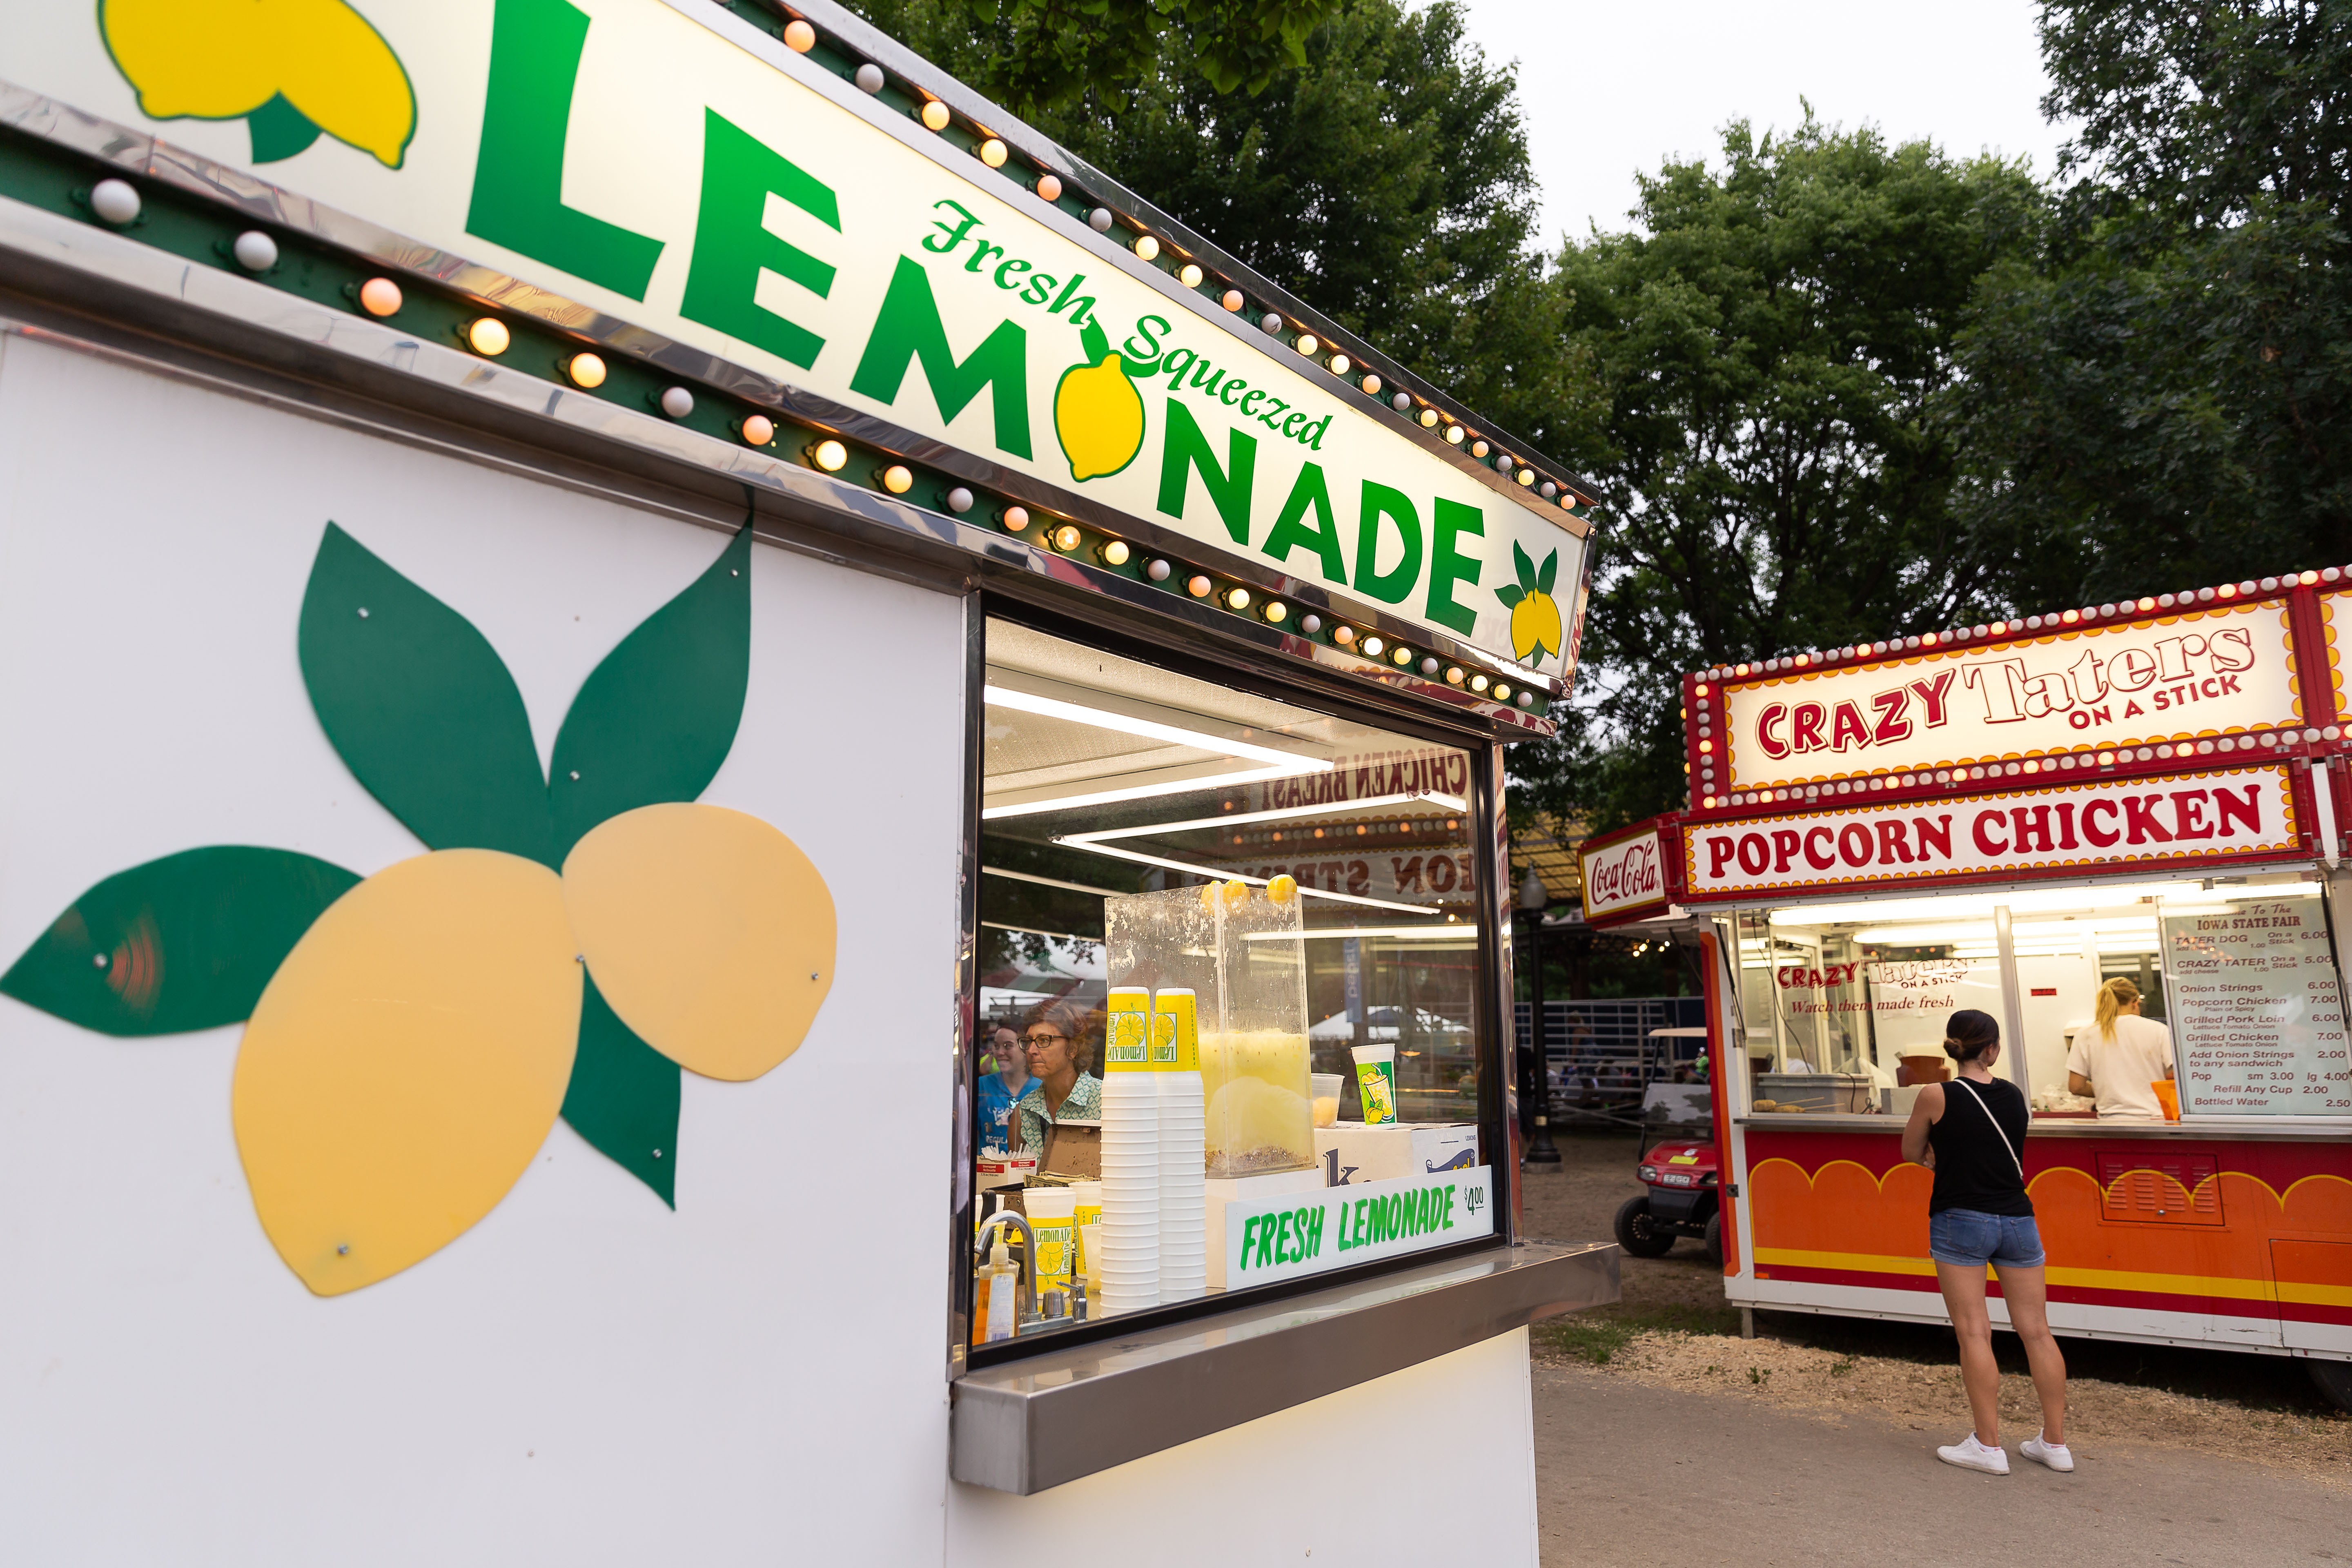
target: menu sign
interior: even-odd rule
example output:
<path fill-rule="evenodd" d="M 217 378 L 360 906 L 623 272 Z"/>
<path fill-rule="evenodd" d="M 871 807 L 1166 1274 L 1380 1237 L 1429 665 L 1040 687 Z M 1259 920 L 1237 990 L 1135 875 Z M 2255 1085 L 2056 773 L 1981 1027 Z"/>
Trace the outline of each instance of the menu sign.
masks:
<path fill-rule="evenodd" d="M 1948 1022 L 1953 1011 L 1970 1007 L 2000 1014 L 2000 984 L 1998 964 L 1948 961 L 1875 962 L 1863 965 L 1869 985 L 1870 1006 L 1882 1066 L 1900 1057 L 1920 1055 L 1942 1059 Z"/>
<path fill-rule="evenodd" d="M 2348 1063 L 2343 1000 L 2323 913 L 2315 898 L 2239 904 L 2225 912 L 2166 915 L 2162 921 L 2165 960 L 2184 1114 L 2339 1114 L 2352 1110 L 2352 1063 Z"/>
<path fill-rule="evenodd" d="M 1723 792 L 2054 753 L 2082 748 L 2147 744 L 2301 723 L 2303 716 L 2286 605 L 2269 601 L 1910 655 L 1836 668 L 1797 670 L 1724 683 L 1719 700 L 1702 703 L 1692 723 L 1701 762 L 1721 754 Z"/>

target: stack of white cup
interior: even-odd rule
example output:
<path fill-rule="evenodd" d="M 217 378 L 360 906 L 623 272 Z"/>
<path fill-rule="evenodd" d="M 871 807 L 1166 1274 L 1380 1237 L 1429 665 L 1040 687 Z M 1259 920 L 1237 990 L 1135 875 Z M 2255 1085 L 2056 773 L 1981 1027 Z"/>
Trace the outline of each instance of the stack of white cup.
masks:
<path fill-rule="evenodd" d="M 1188 988 L 1163 987 L 1155 997 L 1151 1046 L 1159 1110 L 1159 1204 L 1160 1286 L 1161 1301 L 1178 1301 L 1203 1295 L 1207 1288 L 1205 1212 L 1205 1121 L 1195 994 Z"/>
<path fill-rule="evenodd" d="M 1150 1064 L 1150 996 L 1144 987 L 1116 987 L 1108 992 L 1102 1096 L 1100 1259 L 1088 1259 L 1092 1278 L 1099 1279 L 1102 1310 L 1113 1314 L 1154 1306 L 1160 1302 L 1160 1109 L 1158 1086 Z"/>

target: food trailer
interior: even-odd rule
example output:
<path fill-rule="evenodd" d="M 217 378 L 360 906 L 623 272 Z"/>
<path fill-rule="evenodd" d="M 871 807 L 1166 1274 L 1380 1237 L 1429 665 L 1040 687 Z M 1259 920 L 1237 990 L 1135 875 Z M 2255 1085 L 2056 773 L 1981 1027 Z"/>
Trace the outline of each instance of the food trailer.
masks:
<path fill-rule="evenodd" d="M 1920 1085 L 1949 1076 L 1940 1042 L 1953 1009 L 1978 1007 L 2000 1021 L 2007 1047 L 1994 1070 L 2024 1091 L 2034 1117 L 2023 1163 L 2047 1252 L 2051 1323 L 2059 1333 L 2299 1356 L 2338 1403 L 2352 1402 L 2352 1080 L 2345 1035 L 2347 735 L 2338 626 L 2352 597 L 2352 569 L 2333 567 L 1701 671 L 1684 680 L 1691 808 L 1594 842 L 1591 855 L 1660 866 L 1664 877 L 1595 921 L 1641 920 L 1667 906 L 1707 916 L 1717 1145 L 1736 1236 L 1724 1259 L 1727 1298 L 1738 1306 L 1940 1321 L 1926 1235 L 1929 1172 L 1899 1160 L 1899 1132 Z M 2096 1082 L 2098 990 L 2120 976 L 2170 1033 L 2176 1078 L 2145 1085 Z"/>
<path fill-rule="evenodd" d="M 1501 746 L 1543 732 L 1574 664 L 1592 531 L 1590 487 L 832 4 L 686 0 L 411 0 L 172 6 L 0 6 L 0 701 L 7 739 L 0 839 L 0 1510 L 14 1558 L 47 1563 L 1032 1562 L 1058 1546 L 1126 1562 L 1536 1560 L 1527 1325 L 1615 1293 L 1612 1247 L 1528 1244 L 1517 1235 Z M 1056 976 L 1001 1019 L 1028 1031 L 1019 1116 L 982 1123 L 982 1001 Z M 1043 1136 L 996 1147 L 1033 1110 Z"/>

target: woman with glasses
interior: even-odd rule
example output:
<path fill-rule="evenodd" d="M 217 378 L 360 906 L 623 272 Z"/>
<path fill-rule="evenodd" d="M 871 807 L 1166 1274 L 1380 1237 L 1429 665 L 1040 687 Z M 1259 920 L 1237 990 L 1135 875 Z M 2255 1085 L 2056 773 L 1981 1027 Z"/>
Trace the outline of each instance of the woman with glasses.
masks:
<path fill-rule="evenodd" d="M 1050 1125 L 1063 1121 L 1099 1121 L 1101 1080 L 1087 1071 L 1093 1061 L 1090 1016 L 1068 1002 L 1055 1002 L 1034 1012 L 1023 1035 L 1031 1077 L 1031 1087 L 1014 1109 L 1021 1148 L 1042 1152 Z"/>

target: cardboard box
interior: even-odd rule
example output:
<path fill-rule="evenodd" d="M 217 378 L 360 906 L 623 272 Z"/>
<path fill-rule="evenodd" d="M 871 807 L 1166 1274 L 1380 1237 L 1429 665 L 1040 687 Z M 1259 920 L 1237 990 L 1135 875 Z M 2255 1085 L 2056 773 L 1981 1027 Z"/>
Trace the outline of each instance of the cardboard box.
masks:
<path fill-rule="evenodd" d="M 1101 1172 L 1101 1124 L 1097 1121 L 1072 1121 L 1058 1122 L 1050 1127 L 1044 1152 L 1037 1165 L 1037 1173 L 1076 1179 L 1098 1179 Z"/>
<path fill-rule="evenodd" d="M 1342 1121 L 1333 1127 L 1316 1129 L 1318 1158 L 1328 1185 L 1346 1185 L 1396 1179 L 1445 1170 L 1474 1167 L 1479 1163 L 1477 1126 L 1469 1122 L 1366 1124 Z"/>
<path fill-rule="evenodd" d="M 1263 1199 L 1286 1194 L 1318 1191 L 1326 1185 L 1323 1170 L 1314 1168 L 1234 1178 L 1212 1178 L 1206 1182 L 1205 1226 L 1207 1283 L 1211 1289 L 1225 1289 L 1225 1208 L 1228 1204 Z"/>

